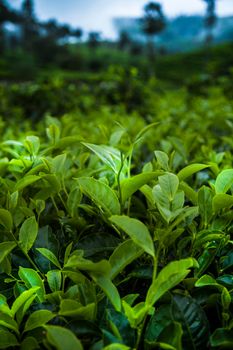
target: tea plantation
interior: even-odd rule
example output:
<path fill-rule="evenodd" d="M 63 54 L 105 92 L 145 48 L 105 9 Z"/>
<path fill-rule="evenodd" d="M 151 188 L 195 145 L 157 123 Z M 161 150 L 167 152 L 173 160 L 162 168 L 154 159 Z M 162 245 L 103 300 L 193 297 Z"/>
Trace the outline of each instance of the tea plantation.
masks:
<path fill-rule="evenodd" d="M 175 76 L 162 77 L 163 71 L 158 71 L 159 78 L 146 76 L 139 68 L 114 66 L 98 74 L 91 73 L 75 75 L 62 72 L 42 75 L 36 80 L 23 82 L 3 81 L 0 85 L 0 128 L 1 132 L 0 151 L 0 349 L 114 350 L 143 349 L 197 350 L 233 348 L 233 237 L 233 98 L 232 90 L 233 69 L 230 65 L 221 70 L 221 64 L 209 65 L 209 70 L 201 71 L 192 66 L 193 73 L 187 76 L 180 67 Z"/>

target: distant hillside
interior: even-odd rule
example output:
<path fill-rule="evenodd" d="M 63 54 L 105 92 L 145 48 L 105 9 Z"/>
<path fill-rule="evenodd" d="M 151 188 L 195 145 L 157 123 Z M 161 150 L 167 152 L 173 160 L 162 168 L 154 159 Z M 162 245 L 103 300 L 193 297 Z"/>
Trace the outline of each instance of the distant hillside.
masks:
<path fill-rule="evenodd" d="M 204 25 L 204 18 L 201 16 L 180 16 L 172 19 L 168 19 L 166 28 L 155 40 L 158 45 L 162 47 L 166 47 L 169 51 L 188 51 L 192 49 L 200 47 L 203 43 L 206 32 Z M 146 42 L 146 37 L 142 33 L 138 19 L 134 18 L 128 18 L 115 18 L 113 21 L 115 27 L 118 32 L 124 31 L 128 33 L 132 40 L 140 42 Z M 213 32 L 215 43 L 219 43 L 233 41 L 233 15 L 228 17 L 219 17 Z"/>

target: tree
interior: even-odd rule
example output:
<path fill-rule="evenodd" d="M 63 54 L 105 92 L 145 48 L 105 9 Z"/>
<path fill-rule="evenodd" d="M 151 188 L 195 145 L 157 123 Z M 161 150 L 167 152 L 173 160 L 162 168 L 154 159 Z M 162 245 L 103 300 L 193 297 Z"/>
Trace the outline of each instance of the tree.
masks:
<path fill-rule="evenodd" d="M 74 37 L 79 41 L 80 41 L 83 35 L 83 30 L 81 28 L 77 28 L 73 30 L 72 35 Z"/>
<path fill-rule="evenodd" d="M 22 45 L 25 49 L 30 51 L 33 50 L 35 44 L 39 36 L 39 25 L 36 19 L 34 12 L 34 5 L 33 0 L 24 0 L 22 4 L 21 11 L 22 21 L 21 25 L 22 29 Z"/>
<path fill-rule="evenodd" d="M 128 33 L 127 32 L 127 31 L 122 30 L 119 35 L 118 44 L 118 46 L 120 50 L 124 50 L 129 47 L 131 43 L 131 39 Z"/>
<path fill-rule="evenodd" d="M 207 44 L 211 43 L 213 40 L 213 29 L 215 25 L 217 20 L 216 12 L 216 0 L 204 0 L 207 5 L 205 21 L 205 26 L 207 30 L 206 41 Z"/>
<path fill-rule="evenodd" d="M 90 48 L 95 49 L 99 46 L 101 36 L 99 32 L 89 32 L 88 39 L 88 44 Z"/>
<path fill-rule="evenodd" d="M 149 55 L 152 60 L 154 59 L 154 40 L 155 36 L 161 32 L 165 28 L 166 24 L 165 18 L 160 4 L 156 2 L 150 2 L 144 6 L 144 16 L 141 20 L 142 30 L 144 33 L 148 38 L 148 43 Z"/>

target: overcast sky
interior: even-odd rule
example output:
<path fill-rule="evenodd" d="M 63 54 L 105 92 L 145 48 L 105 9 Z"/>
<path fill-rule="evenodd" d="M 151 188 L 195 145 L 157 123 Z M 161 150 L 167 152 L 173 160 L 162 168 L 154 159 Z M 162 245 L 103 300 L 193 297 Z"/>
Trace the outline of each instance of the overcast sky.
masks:
<path fill-rule="evenodd" d="M 68 23 L 76 27 L 80 26 L 86 31 L 96 30 L 101 31 L 104 37 L 114 37 L 114 28 L 112 24 L 112 18 L 117 17 L 137 17 L 143 14 L 143 6 L 149 1 L 143 0 L 34 0 L 36 13 L 40 19 L 56 18 L 59 22 Z M 163 9 L 166 16 L 173 17 L 182 14 L 203 14 L 205 10 L 205 4 L 203 0 L 158 0 L 163 5 Z M 217 13 L 222 16 L 227 15 L 233 15 L 233 0 L 217 0 Z M 9 0 L 10 4 L 18 6 L 21 4 L 22 0 Z"/>

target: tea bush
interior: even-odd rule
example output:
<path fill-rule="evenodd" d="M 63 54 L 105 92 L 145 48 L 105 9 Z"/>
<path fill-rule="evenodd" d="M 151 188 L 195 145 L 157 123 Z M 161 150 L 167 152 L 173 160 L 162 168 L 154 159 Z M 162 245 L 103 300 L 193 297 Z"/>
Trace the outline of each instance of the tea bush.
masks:
<path fill-rule="evenodd" d="M 184 87 L 166 88 L 153 78 L 145 85 L 136 69 L 129 72 L 107 72 L 104 81 L 69 81 L 61 78 L 41 83 L 12 84 L 0 87 L 1 96 L 0 199 L 0 349 L 91 349 L 146 349 L 217 349 L 233 347 L 232 317 L 233 279 L 232 275 L 233 255 L 232 245 L 233 201 L 232 135 L 233 125 L 233 104 L 225 92 L 226 80 L 194 94 Z"/>

